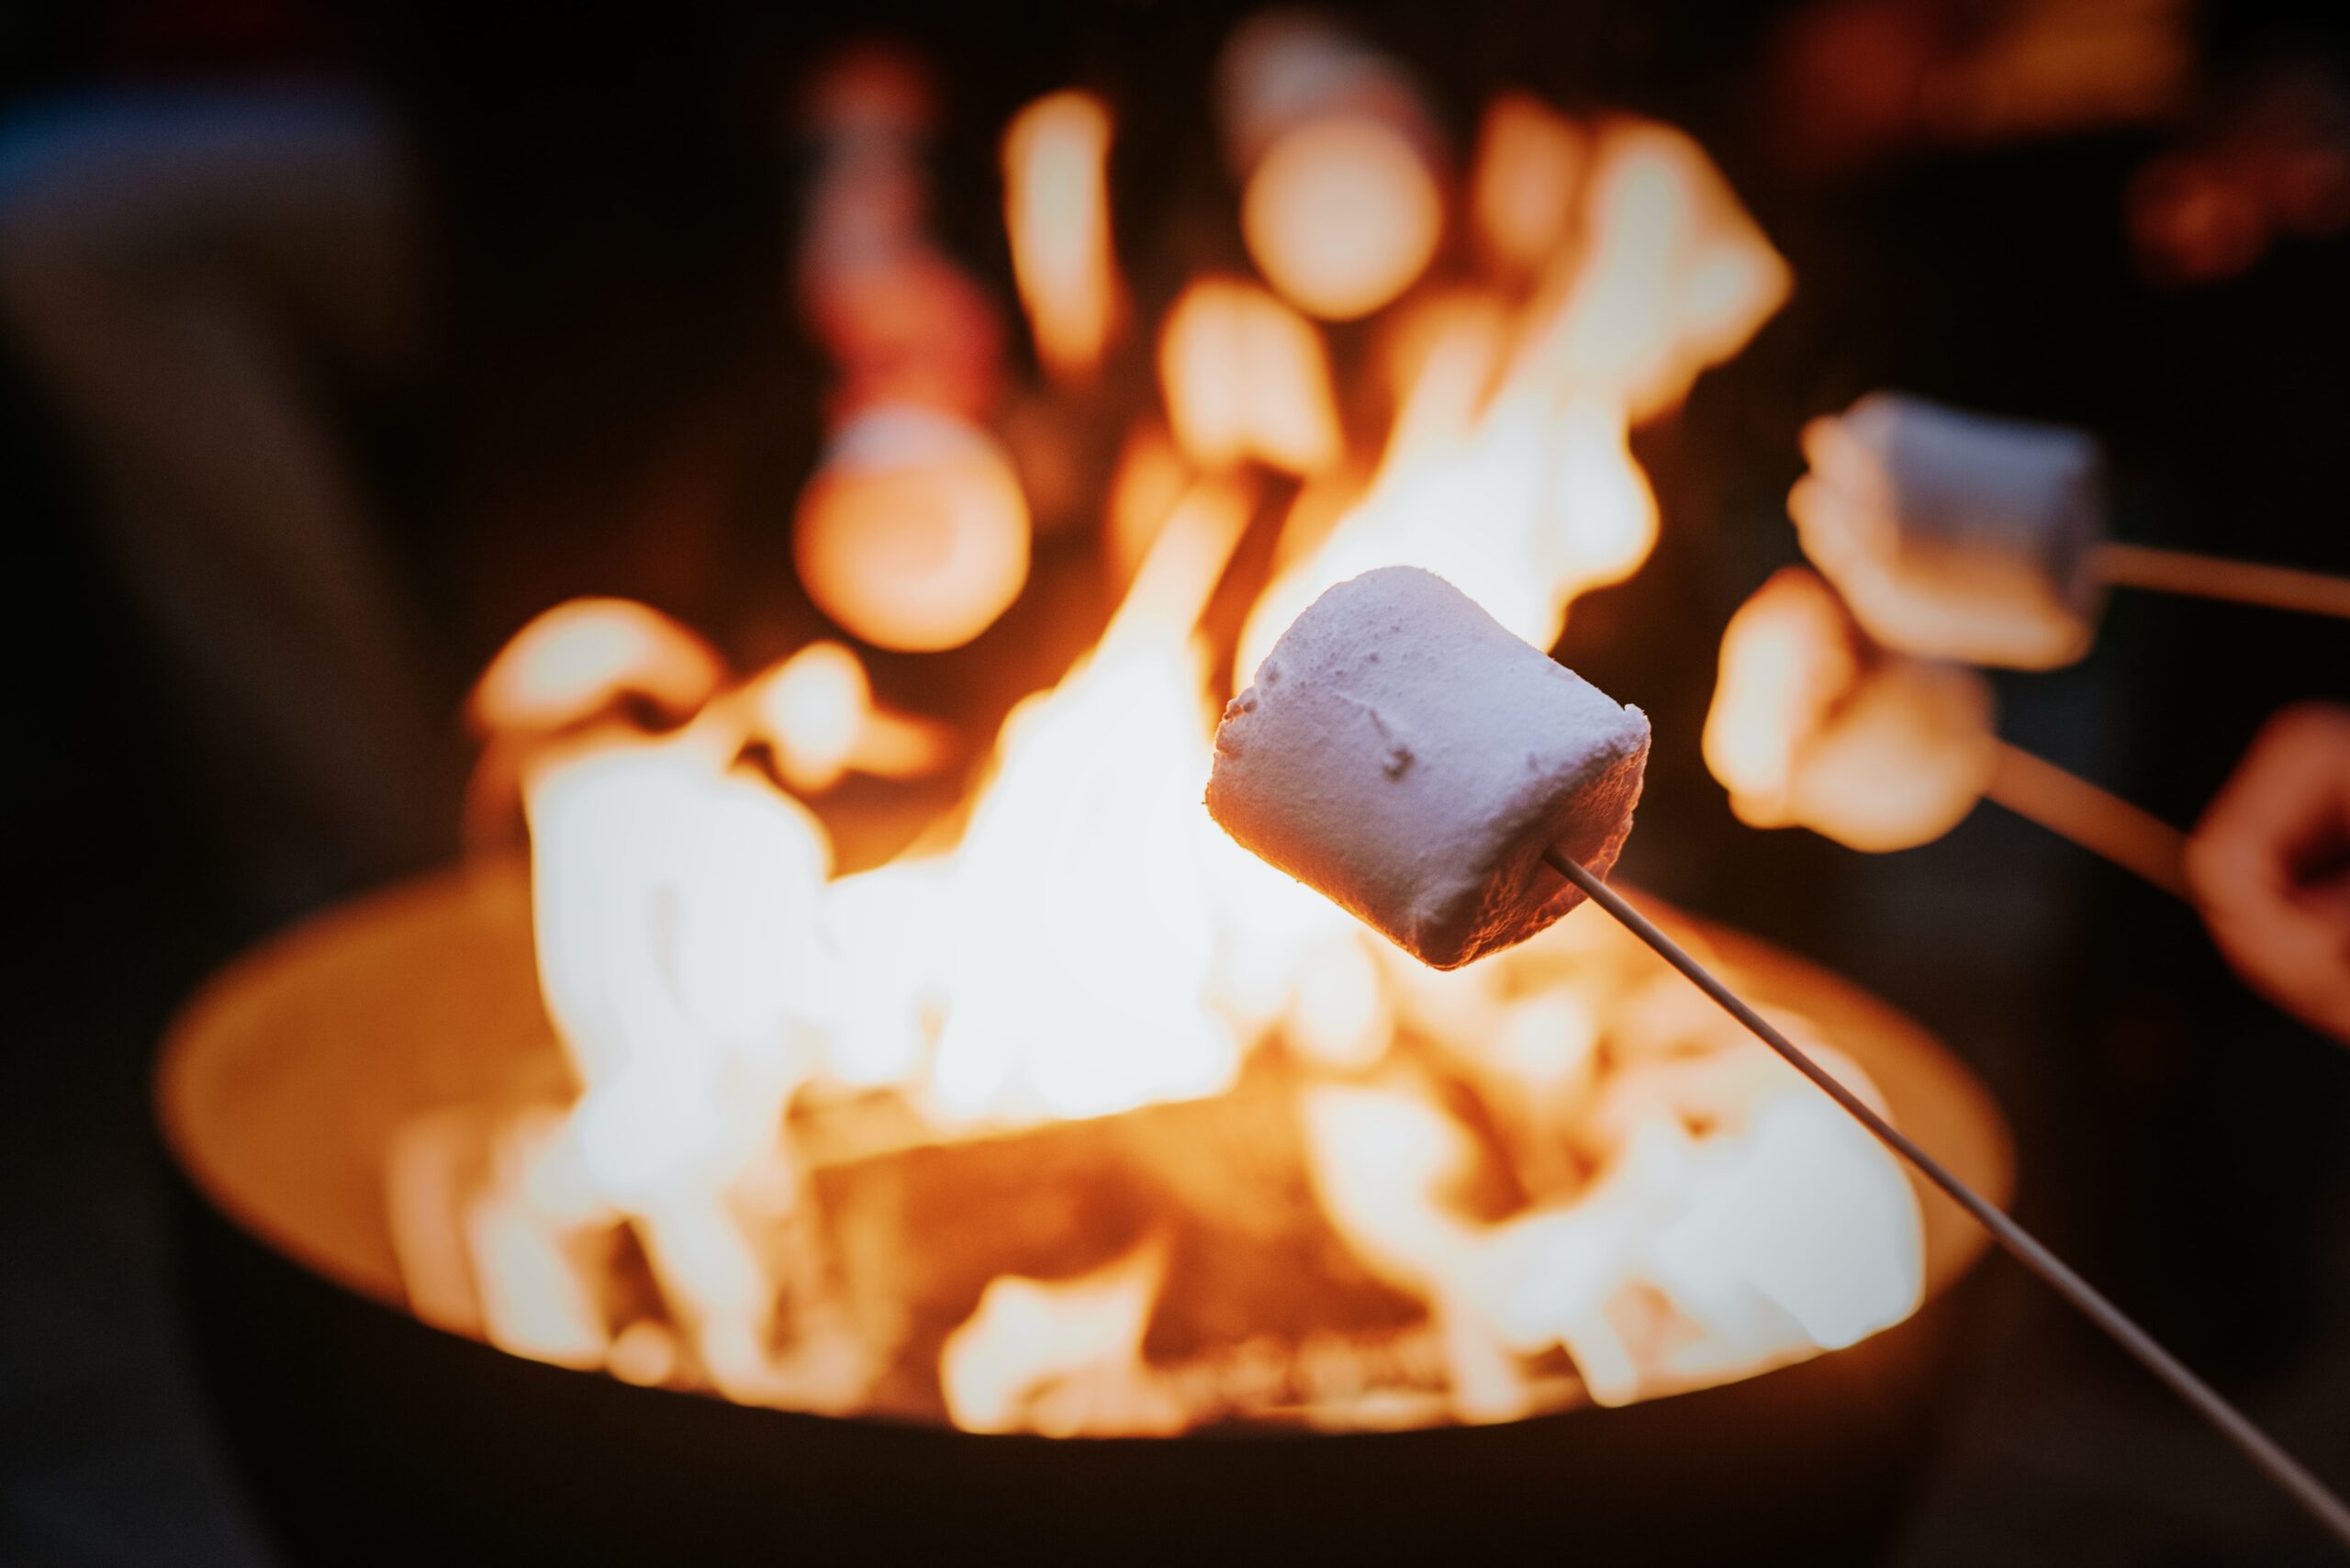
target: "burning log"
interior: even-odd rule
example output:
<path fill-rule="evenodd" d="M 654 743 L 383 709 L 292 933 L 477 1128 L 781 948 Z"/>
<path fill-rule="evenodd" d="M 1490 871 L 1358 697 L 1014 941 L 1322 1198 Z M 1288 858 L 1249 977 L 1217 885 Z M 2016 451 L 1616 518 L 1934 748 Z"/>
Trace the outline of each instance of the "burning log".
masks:
<path fill-rule="evenodd" d="M 1427 1322 L 1424 1303 L 1374 1278 L 1350 1252 L 1316 1202 L 1301 1138 L 1295 1083 L 1268 1070 L 1215 1098 L 1150 1106 L 1115 1117 L 1045 1126 L 968 1141 L 925 1144 L 818 1167 L 811 1181 L 854 1317 L 886 1328 L 888 1370 L 871 1394 L 877 1410 L 942 1420 L 941 1352 L 1002 1275 L 1045 1282 L 1080 1279 L 1147 1248 L 1158 1263 L 1137 1285 L 1137 1360 L 1123 1372 L 1169 1405 L 1162 1427 L 1174 1430 L 1290 1404 L 1308 1403 L 1334 1379 L 1300 1363 L 1302 1348 L 1352 1344 L 1368 1361 L 1381 1345 L 1408 1361 L 1402 1344 Z M 1430 1395 L 1442 1392 L 1441 1361 L 1420 1357 L 1418 1388 Z M 1270 1383 L 1249 1371 L 1252 1360 L 1277 1369 Z"/>

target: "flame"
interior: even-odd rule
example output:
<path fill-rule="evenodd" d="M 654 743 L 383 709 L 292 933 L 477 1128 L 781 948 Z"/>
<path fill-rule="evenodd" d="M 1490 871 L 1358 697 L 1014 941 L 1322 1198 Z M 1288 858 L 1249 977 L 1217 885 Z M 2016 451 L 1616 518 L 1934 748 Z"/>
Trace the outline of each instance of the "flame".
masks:
<path fill-rule="evenodd" d="M 957 857 L 957 937 L 930 1090 L 950 1118 L 1101 1115 L 1167 1099 L 1212 1094 L 1228 1087 L 1238 1070 L 1238 1042 L 1207 1005 L 1215 931 L 1206 868 L 1215 835 L 1197 799 L 1209 760 L 1202 700 L 1204 671 L 1190 630 L 1249 515 L 1247 493 L 1227 486 L 1203 486 L 1169 519 L 1101 644 L 1054 692 L 1018 710 L 1006 722 L 996 775 L 975 812 Z M 1130 918 L 1105 924 L 1097 913 L 1122 907 Z"/>
<path fill-rule="evenodd" d="M 1488 106 L 1480 131 L 1472 180 L 1471 207 L 1478 241 L 1496 269 L 1515 278 L 1538 275 L 1563 251 L 1575 224 L 1574 200 L 1586 159 L 1585 135 L 1574 123 L 1529 94 L 1502 94 Z"/>
<path fill-rule="evenodd" d="M 1997 759 L 1990 689 L 1975 672 L 1899 655 L 1870 645 L 1831 589 L 1806 567 L 1787 567 L 1775 574 L 1732 617 L 1723 634 L 1718 681 L 1703 734 L 1704 757 L 1740 820 L 1755 826 L 1803 825 L 1856 849 L 1876 851 L 1908 847 L 1939 838 L 1971 810 L 1988 784 Z"/>
<path fill-rule="evenodd" d="M 537 616 L 511 638 L 480 677 L 466 704 L 467 721 L 478 734 L 505 731 L 554 732 L 590 717 L 623 695 L 643 696 L 670 714 L 692 713 L 714 692 L 724 676 L 723 663 L 699 634 L 644 605 L 615 598 L 569 600 Z"/>
<path fill-rule="evenodd" d="M 1209 277 L 1190 284 L 1167 318 L 1160 339 L 1159 369 L 1169 415 L 1178 443 L 1194 464 L 1213 471 L 1251 458 L 1293 474 L 1312 474 L 1330 467 L 1341 454 L 1341 440 L 1325 351 L 1312 326 L 1261 288 L 1236 279 Z"/>
<path fill-rule="evenodd" d="M 1654 544 L 1658 523 L 1653 494 L 1628 446 L 1630 423 L 1676 403 L 1698 374 L 1739 348 L 1785 297 L 1786 270 L 1694 142 L 1667 128 L 1633 120 L 1602 128 L 1580 218 L 1589 241 L 1561 258 L 1512 333 L 1493 308 L 1444 302 L 1420 324 L 1398 366 L 1419 366 L 1404 392 L 1379 471 L 1368 491 L 1315 551 L 1286 566 L 1258 603 L 1244 632 L 1235 678 L 1244 685 L 1281 629 L 1328 587 L 1379 565 L 1414 564 L 1449 578 L 1516 633 L 1542 647 L 1556 642 L 1574 599 L 1637 571 Z"/>
<path fill-rule="evenodd" d="M 1319 330 L 1264 286 L 1211 274 L 1182 288 L 1157 340 L 1166 421 L 1132 424 L 1105 510 L 1105 555 L 1128 586 L 1094 647 L 1005 721 L 968 810 L 888 864 L 836 876 L 826 828 L 804 804 L 855 770 L 898 778 L 941 768 L 957 748 L 942 727 L 882 707 L 855 651 L 822 640 L 736 685 L 700 641 L 635 605 L 570 606 L 528 626 L 483 678 L 476 722 L 531 738 L 505 755 L 529 821 L 540 986 L 572 1076 L 568 1096 L 461 1106 L 403 1129 L 386 1182 L 420 1312 L 540 1359 L 789 1408 L 923 1415 L 979 1432 L 1155 1433 L 1227 1415 L 1347 1427 L 1511 1418 L 1583 1397 L 1610 1405 L 1731 1377 L 1858 1338 L 1909 1312 L 1922 1289 L 1916 1196 L 1899 1169 L 1626 936 L 1586 918 L 1456 974 L 1427 972 L 1217 833 L 1199 801 L 1211 754 L 1209 605 L 1261 502 L 1284 508 L 1271 573 L 1234 651 L 1239 679 L 1301 606 L 1341 577 L 1401 560 L 1440 571 L 1529 641 L 1554 639 L 1576 597 L 1639 569 L 1660 521 L 1628 434 L 1744 342 L 1786 293 L 1786 271 L 1692 141 L 1644 121 L 1582 125 L 1520 96 L 1487 114 L 1469 210 L 1483 281 L 1420 289 L 1445 219 L 1426 115 L 1400 68 L 1324 24 L 1277 17 L 1236 37 L 1225 106 L 1251 254 L 1288 301 L 1336 319 L 1400 302 L 1366 340 L 1393 414 L 1378 451 L 1348 451 Z M 996 621 L 1026 580 L 1029 522 L 1017 479 L 968 399 L 858 400 L 800 498 L 794 546 L 810 597 L 852 634 L 895 650 L 951 648 Z M 1059 380 L 1096 372 L 1121 308 L 1108 231 L 1105 105 L 1071 92 L 1030 104 L 1005 135 L 1006 226 L 1041 362 Z M 1749 796 L 1794 812 L 1859 765 L 1816 743 L 1833 734 L 1863 762 L 1886 726 L 1854 718 L 1880 666 L 1855 644 L 1763 605 L 1732 624 L 1769 646 L 1718 721 Z M 846 214 L 812 252 L 846 370 L 890 388 L 898 312 L 876 308 L 863 231 L 888 259 L 918 243 L 922 190 L 906 150 L 928 110 L 887 72 L 835 102 L 823 196 Z M 1385 1303 L 1386 1327 L 1260 1326 L 1181 1353 L 1203 1287 L 1185 1271 L 1220 1247 L 1267 1247 L 1272 1286 Z M 953 1220 L 926 1234 L 891 1217 L 924 1182 L 941 1182 Z M 869 154 L 888 176 L 872 191 L 852 176 Z M 1088 1230 L 1091 1204 L 1135 1205 Z"/>
<path fill-rule="evenodd" d="M 950 1334 L 941 1356 L 941 1379 L 948 1413 L 957 1428 L 975 1432 L 1035 1431 L 1049 1436 L 1152 1434 L 1181 1429 L 1181 1408 L 1139 1376 L 1141 1341 L 1167 1268 L 1165 1246 L 1155 1238 L 1094 1272 L 1069 1281 L 1046 1282 L 1005 1274 L 990 1282 L 971 1317 Z"/>
<path fill-rule="evenodd" d="M 1029 565 L 1029 517 L 1017 476 L 999 443 L 979 428 L 934 410 L 906 406 L 871 409 L 843 429 L 800 497 L 795 525 L 795 559 L 809 596 L 844 628 L 877 646 L 904 651 L 936 651 L 959 646 L 974 639 L 1009 608 L 1025 582 Z"/>
<path fill-rule="evenodd" d="M 785 783 L 802 796 L 822 793 L 851 770 L 885 778 L 912 778 L 933 772 L 944 763 L 952 743 L 943 726 L 896 713 L 876 704 L 866 668 L 852 650 L 836 642 L 818 641 L 787 658 L 755 682 L 746 694 L 754 711 L 751 732 L 770 744 Z"/>
<path fill-rule="evenodd" d="M 1064 90 L 1038 99 L 1017 114 L 1004 135 L 1005 219 L 1020 295 L 1031 323 L 1040 360 L 1056 379 L 1082 383 L 1096 371 L 1115 326 L 1122 298 L 1112 247 L 1106 164 L 1113 127 L 1108 107 L 1091 95 Z"/>
<path fill-rule="evenodd" d="M 1157 534 L 1198 477 L 1162 424 L 1145 420 L 1129 431 L 1113 473 L 1106 510 L 1104 546 L 1115 580 L 1124 581 L 1136 570 Z"/>
<path fill-rule="evenodd" d="M 1310 1090 L 1304 1108 L 1318 1188 L 1335 1225 L 1365 1259 L 1389 1277 L 1427 1295 L 1442 1328 L 1458 1414 L 1471 1420 L 1516 1419 L 1534 1407 L 1535 1388 L 1522 1362 L 1554 1346 L 1566 1350 L 1595 1403 L 1618 1406 L 1782 1361 L 1799 1347 L 1839 1348 L 1907 1317 L 1923 1297 L 1923 1230 L 1912 1193 L 1868 1137 L 1751 1040 L 1721 1038 L 1703 1066 L 1678 1065 L 1692 1088 L 1718 1091 L 1727 1070 L 1737 1092 L 1712 1096 L 1707 1131 L 1695 1134 L 1669 1103 L 1630 1119 L 1620 1145 L 1570 1199 L 1543 1202 L 1497 1225 L 1468 1217 L 1445 1198 L 1479 1158 L 1471 1134 L 1423 1090 L 1326 1086 Z M 1833 1049 L 1814 1047 L 1840 1077 L 1873 1100 L 1874 1086 Z M 1640 1094 L 1639 1075 L 1625 1074 L 1618 1092 Z"/>
<path fill-rule="evenodd" d="M 1735 353 L 1784 302 L 1791 288 L 1790 273 L 1698 145 L 1680 131 L 1646 120 L 1619 120 L 1600 126 L 1580 218 L 1588 241 L 1560 258 L 1536 308 L 1544 318 L 1521 348 L 1528 374 L 1621 402 L 1635 422 L 1673 407 L 1700 371 Z"/>
<path fill-rule="evenodd" d="M 1265 153 L 1248 178 L 1242 200 L 1242 230 L 1252 259 L 1277 290 L 1302 309 L 1326 319 L 1351 320 L 1369 315 L 1394 299 L 1427 270 L 1441 234 L 1444 212 L 1435 179 L 1412 139 L 1379 119 L 1352 116 L 1315 121 L 1288 131 Z"/>

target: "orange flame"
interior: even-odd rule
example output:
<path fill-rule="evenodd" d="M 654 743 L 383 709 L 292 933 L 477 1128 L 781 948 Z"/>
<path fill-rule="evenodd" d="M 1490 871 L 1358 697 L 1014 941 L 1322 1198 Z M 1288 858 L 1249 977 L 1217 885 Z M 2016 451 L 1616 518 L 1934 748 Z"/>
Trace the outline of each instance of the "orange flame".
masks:
<path fill-rule="evenodd" d="M 614 599 L 579 599 L 556 606 L 532 620 L 510 639 L 479 678 L 467 702 L 467 721 L 478 734 L 508 731 L 550 733 L 584 721 L 624 695 L 643 696 L 674 715 L 690 713 L 707 700 L 723 678 L 724 666 L 702 637 L 642 603 Z"/>
<path fill-rule="evenodd" d="M 1062 91 L 1035 100 L 1016 116 L 1003 137 L 1005 216 L 1016 280 L 1043 364 L 1058 379 L 1082 383 L 1096 370 L 1117 322 L 1121 296 L 1112 248 L 1106 168 L 1112 127 L 1109 110 L 1099 99 L 1082 92 Z"/>
<path fill-rule="evenodd" d="M 1585 129 L 1526 98 L 1488 114 L 1471 208 L 1492 286 L 1417 296 L 1377 329 L 1394 413 L 1382 452 L 1348 454 L 1318 329 L 1265 287 L 1224 276 L 1192 280 L 1162 323 L 1157 349 L 1168 424 L 1131 433 L 1108 506 L 1109 557 L 1132 581 L 1094 649 L 1008 718 L 956 842 L 835 877 L 825 827 L 801 804 L 852 770 L 902 776 L 944 766 L 948 736 L 879 705 L 856 653 L 822 641 L 733 689 L 706 647 L 637 607 L 578 609 L 533 623 L 483 679 L 476 722 L 568 734 L 519 767 L 529 819 L 541 988 L 576 1081 L 569 1103 L 491 1104 L 407 1130 L 387 1183 L 420 1309 L 528 1355 L 796 1409 L 916 1409 L 975 1431 L 1172 1432 L 1215 1410 L 1344 1425 L 1513 1418 L 1582 1396 L 1612 1404 L 1724 1379 L 1854 1339 L 1907 1314 L 1921 1292 L 1917 1199 L 1900 1170 L 1626 937 L 1587 919 L 1452 975 L 1423 970 L 1217 833 L 1200 804 L 1212 720 L 1201 619 L 1260 499 L 1252 465 L 1304 477 L 1237 655 L 1240 679 L 1302 604 L 1344 576 L 1402 560 L 1442 572 L 1528 640 L 1555 638 L 1575 597 L 1639 569 L 1660 526 L 1628 431 L 1745 341 L 1785 294 L 1785 270 L 1693 142 L 1639 121 Z M 1247 1338 L 1223 1362 L 1166 1369 L 1147 1352 L 1195 1237 L 1156 1222 L 1122 1253 L 994 1261 L 954 1290 L 960 1323 L 923 1320 L 902 1282 L 968 1238 L 898 1234 L 843 1205 L 841 1183 L 913 1182 L 896 1159 L 1019 1160 L 1046 1138 L 1118 1137 L 1155 1117 L 1248 1115 L 1273 1106 L 1251 1148 L 1295 1196 L 1259 1211 L 1219 1161 L 1190 1160 L 1171 1182 L 1203 1224 L 1249 1235 L 1303 1209 L 1304 1249 L 1425 1308 L 1374 1361 L 1344 1338 Z M 1334 319 L 1401 298 L 1429 265 L 1444 221 L 1430 132 L 1400 70 L 1326 26 L 1288 17 L 1243 30 L 1225 105 L 1252 255 L 1287 298 Z M 899 650 L 954 647 L 1001 616 L 1028 572 L 1027 510 L 1002 449 L 965 416 L 885 401 L 846 424 L 801 498 L 794 545 L 810 597 L 856 636 Z M 1098 367 L 1119 309 L 1102 174 L 1110 121 L 1094 99 L 1058 93 L 1025 108 L 1005 137 L 1006 225 L 1041 361 L 1065 380 Z M 1727 729 L 1751 798 L 1825 800 L 1807 780 L 1860 774 L 1818 745 L 1781 757 L 1782 727 L 1852 735 L 1875 663 L 1763 612 L 1787 650 L 1748 669 Z M 655 734 L 619 721 L 576 734 L 621 692 L 641 692 L 683 723 Z M 651 1273 L 623 1292 L 612 1279 L 623 1251 Z M 906 110 L 877 91 L 849 118 Z"/>
<path fill-rule="evenodd" d="M 1561 259 L 1537 308 L 1541 320 L 1521 348 L 1526 374 L 1620 401 L 1636 422 L 1673 407 L 1701 371 L 1735 353 L 1784 302 L 1791 288 L 1791 274 L 1698 145 L 1680 131 L 1650 121 L 1617 120 L 1600 127 L 1580 216 L 1588 241 Z"/>
<path fill-rule="evenodd" d="M 1138 565 L 1148 547 L 1197 476 L 1164 427 L 1154 421 L 1142 421 L 1131 431 L 1121 452 L 1111 485 L 1105 521 L 1105 551 L 1117 579 L 1123 581 Z"/>
<path fill-rule="evenodd" d="M 935 772 L 949 753 L 951 738 L 943 726 L 894 713 L 876 704 L 867 671 L 853 651 L 835 642 L 812 643 L 758 678 L 747 691 L 754 712 L 752 732 L 769 742 L 784 781 L 801 795 L 823 793 L 850 770 L 898 779 Z"/>

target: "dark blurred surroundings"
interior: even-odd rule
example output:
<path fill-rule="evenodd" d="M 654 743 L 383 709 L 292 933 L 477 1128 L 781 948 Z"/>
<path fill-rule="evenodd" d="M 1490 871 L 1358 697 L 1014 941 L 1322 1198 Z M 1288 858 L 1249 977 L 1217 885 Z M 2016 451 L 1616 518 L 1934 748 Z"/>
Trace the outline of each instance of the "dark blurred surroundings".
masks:
<path fill-rule="evenodd" d="M 0 1126 L 0 1562 L 70 1565 L 273 1562 L 207 1422 L 182 1336 L 144 1074 L 171 1008 L 243 944 L 310 909 L 455 854 L 467 680 L 524 619 L 573 593 L 625 593 L 676 613 L 745 660 L 773 655 L 823 626 L 792 580 L 785 523 L 821 434 L 822 363 L 790 310 L 794 84 L 845 24 L 688 3 L 521 28 L 456 6 L 350 8 L 274 0 L 10 6 L 0 28 L 0 494 L 15 551 L 0 655 L 21 684 L 0 825 L 13 907 L 5 994 L 16 1000 Z M 1783 512 L 1802 422 L 1877 386 L 2096 430 L 2113 454 L 2122 537 L 2350 572 L 2350 26 L 2333 6 L 2117 0 L 1817 0 L 1748 9 L 1697 4 L 1360 7 L 1361 26 L 1425 72 L 1462 144 L 1488 92 L 1522 84 L 1573 110 L 1617 103 L 1684 125 L 1722 164 L 1799 279 L 1792 305 L 1637 444 L 1664 504 L 1665 543 L 1642 574 L 1577 610 L 1562 656 L 1653 715 L 1658 746 L 1628 874 L 1658 893 L 1816 956 L 1916 1014 L 1990 1081 L 2016 1127 L 2026 1220 L 2338 1486 L 2350 1477 L 2350 1055 L 2264 1006 L 2230 975 L 2189 909 L 1992 806 L 1931 847 L 1882 857 L 1735 824 L 1696 751 L 1722 622 L 1796 543 Z M 1894 1561 L 1906 1565 L 2323 1562 L 2316 1535 L 2234 1455 L 2051 1298 L 1997 1260 L 1947 1444 Z M 1034 94 L 1081 79 L 1120 104 L 1120 239 L 1138 289 L 1157 287 L 1138 192 L 1216 180 L 1203 86 L 1232 4 L 885 10 L 856 24 L 905 33 L 944 68 L 939 229 L 975 276 L 1010 300 L 993 173 L 996 128 Z M 2265 717 L 2297 698 L 2350 699 L 2350 629 L 2278 613 L 2121 592 L 2086 663 L 1999 680 L 2003 734 L 2183 824 L 2194 820 Z M 945 661 L 975 691 L 1044 684 L 1060 655 L 1006 633 Z M 911 664 L 880 660 L 876 680 L 921 708 Z"/>

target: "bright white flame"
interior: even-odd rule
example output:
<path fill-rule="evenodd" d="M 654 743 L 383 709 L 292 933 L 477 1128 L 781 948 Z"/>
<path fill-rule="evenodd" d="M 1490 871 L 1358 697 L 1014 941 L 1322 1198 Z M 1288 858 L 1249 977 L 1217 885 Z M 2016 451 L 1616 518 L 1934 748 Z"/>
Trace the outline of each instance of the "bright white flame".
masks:
<path fill-rule="evenodd" d="M 1213 1094 L 1229 1086 L 1238 1069 L 1238 1042 L 1208 1004 L 1216 929 L 1208 865 L 1215 832 L 1198 799 L 1210 759 L 1202 698 L 1203 669 L 1190 630 L 1248 517 L 1245 494 L 1204 487 L 1169 520 L 1102 643 L 1055 691 L 1019 709 L 1005 724 L 999 765 L 957 854 L 957 938 L 946 1017 L 927 1089 L 949 1118 L 1100 1115 L 1158 1101 Z"/>
<path fill-rule="evenodd" d="M 1571 1355 L 1595 1403 L 1619 1405 L 1783 1361 L 1804 1347 L 1841 1348 L 1908 1316 L 1923 1294 L 1923 1230 L 1913 1189 L 1864 1133 L 1761 1047 L 1742 1039 L 1719 1047 L 1733 1067 L 1728 1079 L 1701 1062 L 1683 1062 L 1673 1081 L 1703 1096 L 1731 1083 L 1707 1131 L 1694 1134 L 1679 1116 L 1651 1113 L 1628 1118 L 1626 1136 L 1581 1191 L 1493 1225 L 1463 1217 L 1443 1197 L 1478 1159 L 1471 1137 L 1422 1090 L 1320 1087 L 1308 1091 L 1305 1110 L 1318 1189 L 1334 1225 L 1385 1276 L 1427 1294 L 1444 1325 L 1458 1402 L 1472 1418 L 1505 1418 L 1524 1413 L 1528 1381 L 1512 1361 L 1560 1345 Z M 1816 1047 L 1841 1079 L 1873 1100 L 1875 1091 L 1848 1060 Z"/>

